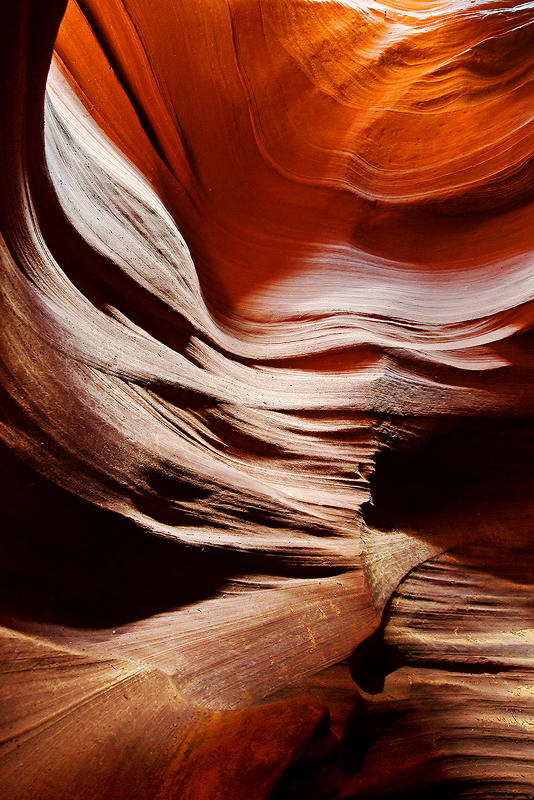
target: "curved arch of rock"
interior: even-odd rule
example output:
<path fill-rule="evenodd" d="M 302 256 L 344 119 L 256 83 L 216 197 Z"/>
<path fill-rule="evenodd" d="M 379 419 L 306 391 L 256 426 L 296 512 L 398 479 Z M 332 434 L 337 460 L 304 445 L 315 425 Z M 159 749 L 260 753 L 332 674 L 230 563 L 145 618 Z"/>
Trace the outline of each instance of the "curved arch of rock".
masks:
<path fill-rule="evenodd" d="M 66 798 L 354 798 L 422 796 L 431 788 L 447 797 L 527 797 L 534 792 L 532 506 L 534 257 L 534 8 L 532 2 L 261 0 L 9 0 L 0 8 L 1 64 L 1 418 L 2 514 L 0 779 L 10 800 Z"/>

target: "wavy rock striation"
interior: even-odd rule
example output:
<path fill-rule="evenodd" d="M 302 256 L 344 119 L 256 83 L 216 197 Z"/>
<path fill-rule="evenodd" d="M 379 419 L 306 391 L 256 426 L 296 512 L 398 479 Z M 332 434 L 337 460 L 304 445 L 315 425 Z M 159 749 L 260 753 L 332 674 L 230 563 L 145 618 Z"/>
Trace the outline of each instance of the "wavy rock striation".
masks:
<path fill-rule="evenodd" d="M 0 779 L 9 800 L 67 798 L 399 798 L 440 791 L 443 797 L 528 797 L 534 793 L 533 694 L 532 506 L 534 257 L 534 8 L 529 2 L 252 0 L 17 0 L 0 9 L 3 194 L 0 200 L 1 260 L 2 517 Z"/>

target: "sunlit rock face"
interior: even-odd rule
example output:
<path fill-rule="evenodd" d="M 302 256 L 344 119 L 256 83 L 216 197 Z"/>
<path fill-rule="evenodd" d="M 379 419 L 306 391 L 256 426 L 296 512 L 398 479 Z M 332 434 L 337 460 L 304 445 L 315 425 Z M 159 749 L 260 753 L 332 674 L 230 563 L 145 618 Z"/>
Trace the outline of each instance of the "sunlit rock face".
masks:
<path fill-rule="evenodd" d="M 218 800 L 365 798 L 524 798 L 534 796 L 534 564 L 532 560 L 534 240 L 534 4 L 527 2 L 327 2 L 299 0 L 9 0 L 1 6 L 1 301 L 2 483 L 0 784 L 6 800 Z"/>

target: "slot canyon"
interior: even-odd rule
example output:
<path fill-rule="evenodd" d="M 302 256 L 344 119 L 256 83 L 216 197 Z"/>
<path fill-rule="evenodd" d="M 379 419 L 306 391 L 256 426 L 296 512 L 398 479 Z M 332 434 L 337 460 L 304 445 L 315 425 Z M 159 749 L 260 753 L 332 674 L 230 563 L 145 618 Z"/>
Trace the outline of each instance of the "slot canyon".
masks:
<path fill-rule="evenodd" d="M 0 461 L 2 490 L 0 540 L 0 797 L 9 800 L 534 800 L 534 25 L 534 2 L 492 0 L 5 0 L 0 5 L 0 257 Z"/>

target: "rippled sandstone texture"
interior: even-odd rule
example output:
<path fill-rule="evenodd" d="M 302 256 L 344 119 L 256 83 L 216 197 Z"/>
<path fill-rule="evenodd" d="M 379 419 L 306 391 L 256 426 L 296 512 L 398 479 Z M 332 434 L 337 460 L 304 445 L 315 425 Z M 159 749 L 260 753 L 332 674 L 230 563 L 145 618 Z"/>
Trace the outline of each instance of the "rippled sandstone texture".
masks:
<path fill-rule="evenodd" d="M 533 322 L 534 6 L 525 2 L 334 2 L 253 0 L 8 0 L 0 7 L 2 342 L 1 346 L 2 448 L 0 785 L 7 800 L 286 798 L 525 798 L 534 795 L 534 563 L 532 558 Z"/>

